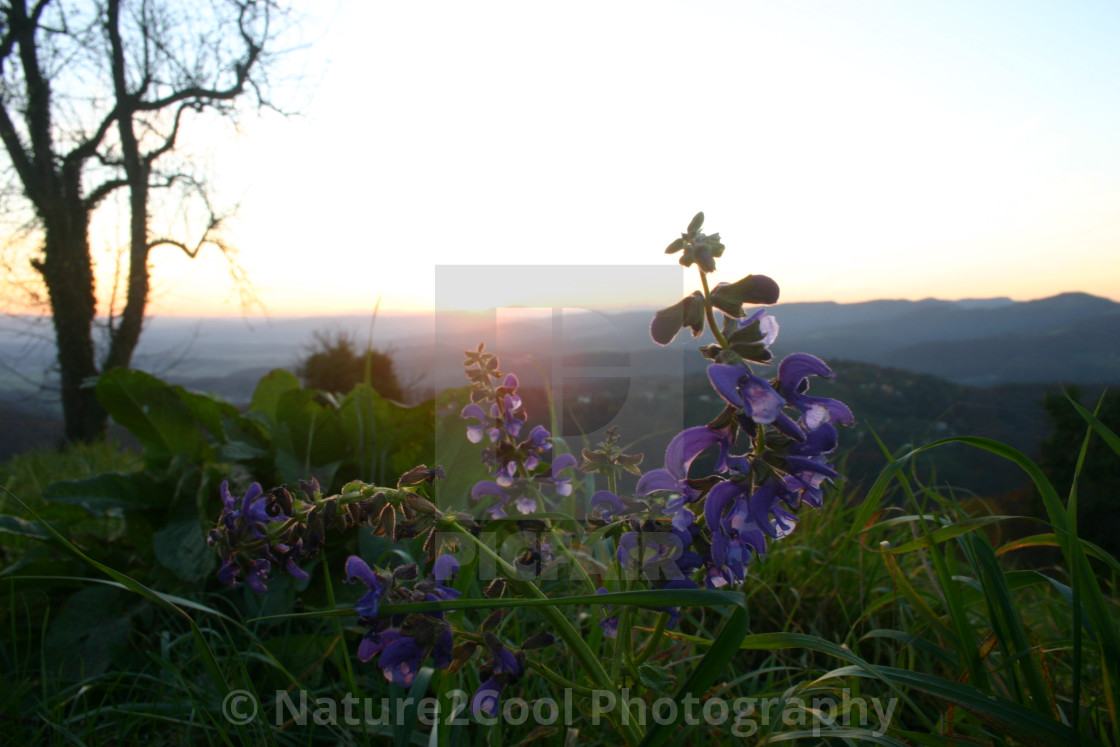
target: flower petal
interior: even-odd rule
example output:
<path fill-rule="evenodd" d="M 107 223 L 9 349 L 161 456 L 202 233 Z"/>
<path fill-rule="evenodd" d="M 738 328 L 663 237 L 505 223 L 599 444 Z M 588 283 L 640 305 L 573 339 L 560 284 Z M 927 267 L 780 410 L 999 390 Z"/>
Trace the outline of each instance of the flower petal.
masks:
<path fill-rule="evenodd" d="M 376 590 L 380 591 L 383 587 L 382 582 L 362 558 L 356 555 L 351 555 L 347 560 L 345 565 L 346 577 L 346 582 L 349 583 L 356 578 L 364 582 L 370 590 Z"/>
<path fill-rule="evenodd" d="M 707 497 L 705 503 L 704 511 L 707 524 L 714 537 L 717 533 L 717 529 L 720 525 L 723 513 L 728 504 L 735 498 L 745 493 L 743 487 L 738 483 L 730 481 L 724 481 L 712 488 Z"/>
<path fill-rule="evenodd" d="M 820 358 L 804 353 L 794 353 L 784 358 L 779 366 L 779 380 L 782 391 L 788 395 L 802 390 L 802 384 L 809 375 L 816 375 L 828 378 L 833 377 L 834 373 Z"/>
<path fill-rule="evenodd" d="M 497 714 L 499 698 L 502 686 L 498 680 L 491 678 L 481 685 L 472 698 L 471 707 L 472 713 L 476 718 L 482 714 L 492 717 Z"/>
<path fill-rule="evenodd" d="M 590 502 L 591 510 L 599 510 L 600 514 L 604 520 L 611 521 L 614 514 L 624 508 L 622 501 L 617 495 L 606 490 L 600 490 L 593 495 Z"/>
<path fill-rule="evenodd" d="M 740 389 L 744 400 L 743 408 L 755 423 L 764 424 L 772 423 L 778 416 L 785 402 L 782 396 L 776 392 L 768 382 L 753 374 L 747 374 L 741 385 Z"/>
<path fill-rule="evenodd" d="M 656 491 L 666 491 L 681 492 L 681 482 L 666 469 L 655 469 L 642 475 L 638 482 L 635 495 L 644 496 Z"/>
<path fill-rule="evenodd" d="M 720 364 L 714 364 L 708 367 L 707 374 L 714 388 L 726 401 L 736 407 L 743 407 L 743 401 L 739 391 L 739 381 L 747 372 L 744 367 Z"/>
<path fill-rule="evenodd" d="M 460 568 L 460 563 L 453 555 L 441 555 L 436 560 L 433 566 L 433 577 L 441 583 L 447 580 L 458 572 Z"/>
<path fill-rule="evenodd" d="M 471 492 L 471 496 L 472 500 L 478 500 L 485 496 L 495 496 L 501 498 L 508 498 L 508 494 L 496 482 L 484 480 L 476 483 Z"/>
<path fill-rule="evenodd" d="M 673 438 L 667 449 L 665 461 L 666 469 L 680 481 L 686 480 L 691 463 L 707 448 L 721 442 L 726 450 L 729 440 L 728 431 L 711 429 L 706 426 L 698 426 L 682 431 Z M 721 450 L 721 461 L 725 460 Z"/>
<path fill-rule="evenodd" d="M 415 639 L 408 636 L 401 636 L 385 647 L 380 656 L 378 663 L 381 668 L 386 679 L 404 687 L 410 687 L 418 670 L 423 651 Z"/>

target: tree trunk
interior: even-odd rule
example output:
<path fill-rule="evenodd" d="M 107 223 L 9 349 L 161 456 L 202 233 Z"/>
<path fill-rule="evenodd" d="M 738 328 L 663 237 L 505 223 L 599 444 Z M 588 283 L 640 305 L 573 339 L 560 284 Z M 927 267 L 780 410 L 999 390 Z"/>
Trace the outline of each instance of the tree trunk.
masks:
<path fill-rule="evenodd" d="M 65 439 L 70 442 L 88 442 L 104 436 L 108 416 L 99 404 L 93 387 L 83 387 L 83 383 L 98 374 L 93 344 L 92 329 L 96 310 L 92 267 L 88 235 L 88 214 L 80 203 L 69 201 L 44 218 L 45 237 L 44 258 L 35 265 L 43 277 L 48 292 L 55 331 L 61 380 L 61 398 L 65 423 Z"/>

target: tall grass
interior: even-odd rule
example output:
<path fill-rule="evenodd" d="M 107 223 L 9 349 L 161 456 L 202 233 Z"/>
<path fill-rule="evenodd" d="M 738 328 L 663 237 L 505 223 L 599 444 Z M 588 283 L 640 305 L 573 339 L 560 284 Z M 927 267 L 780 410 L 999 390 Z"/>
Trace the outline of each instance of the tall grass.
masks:
<path fill-rule="evenodd" d="M 1120 563 L 1078 538 L 1076 494 L 1059 498 L 1044 474 L 1024 456 L 997 442 L 961 437 L 892 456 L 874 486 L 836 488 L 821 512 L 803 511 L 797 530 L 754 566 L 747 585 L 741 644 L 702 695 L 771 701 L 766 719 L 757 711 L 751 741 L 858 742 L 929 744 L 1120 744 L 1117 715 L 1117 585 Z M 79 542 L 55 536 L 19 541 L 51 545 L 82 561 L 89 577 L 46 578 L 13 572 L 0 573 L 2 719 L 14 743 L 127 743 L 426 744 L 614 744 L 617 738 L 604 723 L 486 729 L 476 725 L 402 728 L 323 725 L 275 706 L 276 691 L 342 700 L 347 692 L 397 702 L 433 693 L 450 706 L 458 688 L 470 693 L 480 684 L 471 665 L 454 674 L 424 669 L 409 693 L 384 681 L 378 668 L 351 659 L 361 633 L 348 606 L 357 591 L 335 584 L 325 611 L 337 604 L 339 615 L 269 617 L 242 589 L 212 591 L 212 585 L 172 598 L 84 555 Z M 1048 513 L 1033 536 L 1004 540 L 1000 530 L 1011 518 L 984 514 L 913 472 L 913 457 L 951 442 L 991 451 L 1019 465 L 1043 496 Z M 130 600 L 129 654 L 96 673 L 62 666 L 49 632 L 75 590 L 108 585 Z M 693 607 L 646 662 L 652 678 L 665 673 L 683 689 L 717 634 L 727 629 L 727 611 L 718 607 Z M 33 455 L 5 467 L 7 485 L 37 512 L 35 485 L 102 469 L 128 469 L 127 458 L 97 451 Z M 555 674 L 575 671 L 561 646 L 532 657 L 532 675 L 521 680 L 522 698 L 556 697 Z M 654 729 L 647 744 L 743 743 L 724 726 Z M 601 644 L 603 607 L 586 601 L 560 608 L 594 648 Z M 496 629 L 505 641 L 522 641 L 545 624 L 532 607 L 511 610 Z M 223 698 L 245 689 L 261 704 L 261 717 L 235 728 L 221 715 Z M 896 699 L 889 725 L 860 710 L 859 698 Z M 658 612 L 639 609 L 632 620 L 640 641 L 659 628 Z M 1084 410 L 1088 435 L 1105 439 L 1120 454 L 1120 439 Z M 366 551 L 419 558 L 420 547 L 391 547 L 365 537 Z M 448 617 L 466 636 L 474 634 L 477 617 L 461 610 Z M 835 700 L 832 725 L 821 726 L 813 701 Z M 467 579 L 463 598 L 481 598 L 479 580 Z M 1037 547 L 1055 548 L 1053 563 L 1038 565 Z M 3 513 L 13 514 L 16 503 L 9 496 Z M 545 588 L 569 596 L 571 589 Z"/>

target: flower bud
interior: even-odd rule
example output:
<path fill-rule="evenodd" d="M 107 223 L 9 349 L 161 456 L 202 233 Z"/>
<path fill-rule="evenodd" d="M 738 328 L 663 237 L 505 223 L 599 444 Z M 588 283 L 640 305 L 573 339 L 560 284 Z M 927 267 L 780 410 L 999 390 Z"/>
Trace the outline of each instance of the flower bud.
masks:
<path fill-rule="evenodd" d="M 484 589 L 483 593 L 486 598 L 501 598 L 504 594 L 506 586 L 506 581 L 502 578 L 496 578 Z"/>

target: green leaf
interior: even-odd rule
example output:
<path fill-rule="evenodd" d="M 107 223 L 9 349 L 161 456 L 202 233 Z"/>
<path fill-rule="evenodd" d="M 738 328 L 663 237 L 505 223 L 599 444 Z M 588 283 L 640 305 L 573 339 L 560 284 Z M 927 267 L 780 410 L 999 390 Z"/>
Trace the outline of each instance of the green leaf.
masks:
<path fill-rule="evenodd" d="M 42 495 L 48 502 L 78 505 L 94 516 L 100 516 L 108 509 L 141 510 L 155 508 L 167 504 L 171 497 L 166 486 L 147 472 L 126 473 L 106 472 L 90 478 L 55 482 L 45 488 Z"/>
<path fill-rule="evenodd" d="M 735 606 L 745 603 L 743 595 L 737 592 L 702 589 L 672 589 L 668 590 L 645 590 L 546 598 L 458 599 L 447 601 L 430 601 L 379 605 L 379 614 L 392 615 L 403 615 L 426 612 L 483 609 L 551 607 L 574 605 L 630 605 L 643 607 L 688 606 L 706 607 Z M 311 618 L 354 615 L 353 606 L 339 609 L 258 617 L 249 622 L 269 620 Z M 703 643 L 711 645 L 711 641 L 700 639 Z"/>
<path fill-rule="evenodd" d="M 743 304 L 772 304 L 778 301 L 780 290 L 776 282 L 767 276 L 751 274 L 733 283 L 721 283 L 711 290 L 711 297 L 713 305 L 725 313 L 735 317 L 740 317 L 744 315 Z"/>
<path fill-rule="evenodd" d="M 292 373 L 284 369 L 275 369 L 263 377 L 258 383 L 251 400 L 249 410 L 266 414 L 270 419 L 275 420 L 277 415 L 277 407 L 280 397 L 288 391 L 301 389 L 300 380 Z"/>
<path fill-rule="evenodd" d="M 157 560 L 183 580 L 190 582 L 197 582 L 208 576 L 213 567 L 214 555 L 206 545 L 206 539 L 196 519 L 183 519 L 171 522 L 152 536 L 152 544 Z"/>
<path fill-rule="evenodd" d="M 665 667 L 647 662 L 640 665 L 638 669 L 638 675 L 641 682 L 647 687 L 656 692 L 666 692 L 674 685 L 675 679 L 670 671 Z"/>
<path fill-rule="evenodd" d="M 719 635 L 710 643 L 711 647 L 677 692 L 674 698 L 679 702 L 683 702 L 687 696 L 701 697 L 721 673 L 730 665 L 734 654 L 740 647 L 749 630 L 749 615 L 743 594 L 731 593 L 738 597 L 735 608 L 726 621 Z M 650 727 L 641 743 L 641 747 L 655 747 L 663 742 L 670 734 L 669 727 L 679 722 L 684 717 L 684 713 L 678 713 L 672 724 L 657 721 Z M 709 593 L 719 593 L 706 590 L 697 590 Z"/>
<path fill-rule="evenodd" d="M 702 211 L 696 214 L 692 219 L 689 224 L 686 232 L 691 235 L 693 235 L 700 230 L 703 224 L 705 217 Z"/>
<path fill-rule="evenodd" d="M 87 555 L 65 537 L 48 524 L 43 524 L 62 546 L 66 550 L 76 558 L 103 573 L 135 593 L 163 608 L 180 616 L 189 625 L 193 642 L 213 685 L 221 696 L 229 695 L 230 688 L 201 629 L 192 617 L 178 605 L 176 598 L 155 591 L 131 577 L 95 560 Z M 37 513 L 18 497 L 10 492 L 6 491 L 17 503 L 35 519 L 40 519 Z M 242 738 L 247 739 L 243 726 L 238 726 Z"/>
<path fill-rule="evenodd" d="M 1117 455 L 1120 455 L 1120 436 L 1117 435 L 1094 415 L 1072 398 L 1067 391 L 1066 397 L 1081 416 Z"/>
<path fill-rule="evenodd" d="M 705 316 L 705 307 L 703 295 L 700 291 L 696 291 L 672 306 L 657 311 L 651 324 L 651 335 L 654 341 L 661 345 L 669 345 L 684 326 L 690 327 L 694 338 L 698 336 L 703 332 Z"/>
<path fill-rule="evenodd" d="M 1073 599 L 1078 600 L 1071 611 L 1071 617 L 1077 619 L 1081 611 L 1098 638 L 1100 656 L 1097 660 L 1104 681 L 1114 680 L 1120 673 L 1120 634 L 1115 625 L 1109 603 L 1105 599 L 1096 576 L 1089 565 L 1085 545 L 1076 534 L 1076 527 L 1048 477 L 1029 457 L 1014 448 L 995 440 L 977 437 L 954 437 L 936 441 L 913 450 L 885 468 L 869 492 L 867 501 L 877 506 L 889 483 L 899 475 L 906 461 L 923 452 L 951 443 L 964 443 L 1003 457 L 1018 465 L 1032 480 L 1043 500 L 1047 516 L 1054 530 L 1072 581 Z M 1120 709 L 1115 687 L 1105 687 L 1104 692 L 1106 707 L 1111 714 Z M 1075 628 L 1075 674 L 1080 672 L 1081 662 L 1076 641 L 1080 628 Z M 1120 723 L 1113 730 L 1113 736 L 1120 740 Z"/>
<path fill-rule="evenodd" d="M 317 391 L 308 389 L 294 389 L 282 393 L 277 400 L 275 418 L 277 430 L 286 427 L 291 438 L 291 461 L 282 472 L 286 482 L 294 482 L 306 478 L 318 467 L 342 460 L 349 456 L 346 437 L 338 411 L 331 407 L 324 406 L 317 401 Z"/>
<path fill-rule="evenodd" d="M 973 532 L 987 525 L 1015 517 L 994 515 L 960 521 L 948 526 L 938 528 L 928 535 L 885 550 L 891 554 L 903 554 L 944 542 L 959 536 Z"/>
<path fill-rule="evenodd" d="M 43 650 L 49 672 L 59 673 L 67 680 L 92 679 L 105 672 L 115 657 L 127 650 L 128 638 L 132 627 L 130 615 L 121 611 L 129 597 L 118 589 L 105 586 L 91 586 L 72 593 L 59 615 L 54 618 L 43 640 Z"/>
<path fill-rule="evenodd" d="M 1045 714 L 1049 711 L 1049 691 L 1044 683 L 1033 654 L 1032 648 L 1006 577 L 999 565 L 993 549 L 986 535 L 970 535 L 970 542 L 975 565 L 983 587 L 985 600 L 989 609 L 989 619 L 994 633 L 1017 675 L 1013 680 L 1020 701 L 1025 704 L 1032 704 L 1035 710 Z"/>
<path fill-rule="evenodd" d="M 356 386 L 339 404 L 338 417 L 348 448 L 347 455 L 355 461 L 360 475 L 365 479 L 381 484 L 394 484 L 401 474 L 418 465 L 432 461 L 435 420 L 435 402 L 430 400 L 413 406 L 407 406 L 381 396 L 375 389 L 363 383 Z"/>
<path fill-rule="evenodd" d="M 43 540 L 50 539 L 51 535 L 41 524 L 10 515 L 0 515 L 0 534 L 9 534 Z"/>
<path fill-rule="evenodd" d="M 191 391 L 179 386 L 171 386 L 172 391 L 176 393 L 194 420 L 208 431 L 217 440 L 224 440 L 224 432 L 223 421 L 240 416 L 237 408 L 220 397 L 206 393 Z"/>
<path fill-rule="evenodd" d="M 999 696 L 982 691 L 970 686 L 932 675 L 901 669 L 879 666 L 868 672 L 861 671 L 862 667 L 847 667 L 844 673 L 849 675 L 881 677 L 895 685 L 916 689 L 955 703 L 986 718 L 994 719 L 1009 731 L 1030 743 L 1046 743 L 1052 745 L 1080 745 L 1093 743 L 1066 725 Z"/>
<path fill-rule="evenodd" d="M 173 387 L 145 372 L 128 369 L 112 369 L 99 377 L 96 389 L 98 400 L 113 419 L 139 440 L 150 457 L 166 457 L 184 453 L 194 456 L 201 455 L 208 444 L 183 396 L 188 393 L 180 387 Z M 194 402 L 198 409 L 202 409 L 200 403 Z"/>

